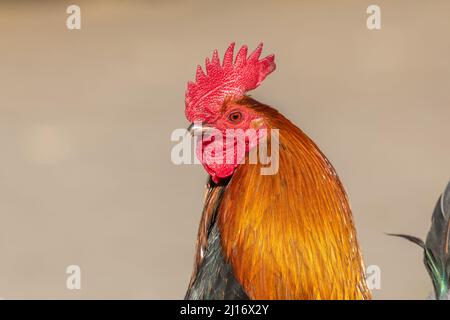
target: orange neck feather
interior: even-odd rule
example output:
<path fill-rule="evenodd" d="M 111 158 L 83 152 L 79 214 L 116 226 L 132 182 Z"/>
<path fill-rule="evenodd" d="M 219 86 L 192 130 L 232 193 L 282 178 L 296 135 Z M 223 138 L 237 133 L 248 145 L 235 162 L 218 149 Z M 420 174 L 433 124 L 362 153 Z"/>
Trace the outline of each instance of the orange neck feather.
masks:
<path fill-rule="evenodd" d="M 346 194 L 340 181 L 332 166 L 314 143 L 299 129 L 275 110 L 253 101 L 252 108 L 261 114 L 270 128 L 278 128 L 280 141 L 279 170 L 276 175 L 260 175 L 261 165 L 243 163 L 237 168 L 224 193 L 219 210 L 218 221 L 225 256 L 232 265 L 236 276 L 251 299 L 369 299 L 371 295 L 364 280 L 364 268 L 358 245 L 350 207 Z"/>

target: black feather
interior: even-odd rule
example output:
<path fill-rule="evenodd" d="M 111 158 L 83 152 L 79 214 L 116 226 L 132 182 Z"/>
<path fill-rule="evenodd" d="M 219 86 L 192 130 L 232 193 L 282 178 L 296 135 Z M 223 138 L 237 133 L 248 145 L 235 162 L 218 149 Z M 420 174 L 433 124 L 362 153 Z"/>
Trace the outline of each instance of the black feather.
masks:
<path fill-rule="evenodd" d="M 425 263 L 432 278 L 437 298 L 441 299 L 448 298 L 449 293 L 450 275 L 450 248 L 449 244 L 450 236 L 450 183 L 449 183 L 440 198 L 433 213 L 432 220 L 432 224 L 425 243 L 426 247 L 425 254 Z"/>
<path fill-rule="evenodd" d="M 186 293 L 185 299 L 192 300 L 248 300 L 249 298 L 242 286 L 235 277 L 233 269 L 230 263 L 224 258 L 217 218 L 218 212 L 224 191 L 228 182 L 227 180 L 218 185 L 211 180 L 207 184 L 209 191 L 217 187 L 219 191 L 219 196 L 213 205 L 214 211 L 208 228 L 207 237 L 207 244 L 204 256 L 197 269 L 193 280 Z"/>
<path fill-rule="evenodd" d="M 420 246 L 424 249 L 424 263 L 429 274 L 432 280 L 436 299 L 450 299 L 450 212 L 450 181 L 445 190 L 439 199 L 435 207 L 432 217 L 431 227 L 428 233 L 425 243 L 420 239 L 416 237 L 402 234 L 388 234 L 394 236 L 398 236 L 407 239 Z"/>
<path fill-rule="evenodd" d="M 222 247 L 220 241 L 220 235 L 218 231 L 217 224 L 215 224 L 208 238 L 208 244 L 205 256 L 197 272 L 195 280 L 189 288 L 184 299 L 193 300 L 248 300 L 248 297 L 241 285 L 236 279 L 231 265 L 225 261 L 222 251 Z"/>
<path fill-rule="evenodd" d="M 408 240 L 418 245 L 424 249 L 425 248 L 425 244 L 422 239 L 419 238 L 414 236 L 402 234 L 397 234 L 387 233 L 387 235 L 391 236 L 400 237 Z"/>

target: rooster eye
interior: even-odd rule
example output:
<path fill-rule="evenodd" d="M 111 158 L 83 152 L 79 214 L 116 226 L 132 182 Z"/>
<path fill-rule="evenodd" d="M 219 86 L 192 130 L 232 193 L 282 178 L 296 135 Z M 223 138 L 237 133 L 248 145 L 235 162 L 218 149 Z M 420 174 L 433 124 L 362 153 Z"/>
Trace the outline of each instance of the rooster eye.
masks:
<path fill-rule="evenodd" d="M 228 116 L 228 120 L 231 122 L 236 124 L 237 123 L 241 122 L 242 118 L 243 117 L 241 112 L 239 111 L 233 111 L 235 112 L 231 112 Z"/>

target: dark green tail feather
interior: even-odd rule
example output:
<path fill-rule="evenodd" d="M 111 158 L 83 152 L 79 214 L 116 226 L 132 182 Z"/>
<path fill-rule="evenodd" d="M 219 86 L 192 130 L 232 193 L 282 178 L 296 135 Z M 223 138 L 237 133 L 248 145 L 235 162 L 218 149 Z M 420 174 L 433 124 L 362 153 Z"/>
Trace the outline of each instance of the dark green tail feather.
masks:
<path fill-rule="evenodd" d="M 418 245 L 424 249 L 424 263 L 429 274 L 432 280 L 436 299 L 441 300 L 446 300 L 450 299 L 450 213 L 450 182 L 439 199 L 432 216 L 432 223 L 425 242 L 418 238 L 413 236 L 401 234 L 388 234 L 404 238 Z"/>

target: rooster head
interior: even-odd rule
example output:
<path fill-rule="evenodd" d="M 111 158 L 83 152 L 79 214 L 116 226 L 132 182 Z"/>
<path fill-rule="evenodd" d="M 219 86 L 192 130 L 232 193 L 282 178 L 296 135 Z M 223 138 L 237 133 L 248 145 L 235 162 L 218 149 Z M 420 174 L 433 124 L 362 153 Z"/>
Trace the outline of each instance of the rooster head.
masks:
<path fill-rule="evenodd" d="M 188 120 L 192 123 L 188 131 L 197 136 L 196 155 L 208 173 L 216 183 L 231 176 L 236 168 L 242 161 L 246 153 L 253 149 L 266 134 L 266 126 L 263 115 L 259 113 L 246 103 L 245 93 L 258 87 L 268 74 L 275 71 L 274 54 L 259 60 L 262 50 L 262 43 L 247 57 L 247 46 L 242 46 L 234 59 L 234 43 L 231 43 L 225 53 L 221 64 L 216 50 L 214 50 L 212 59 L 206 58 L 205 64 L 206 74 L 201 66 L 197 67 L 195 82 L 188 82 L 185 102 L 186 106 L 185 113 Z"/>

